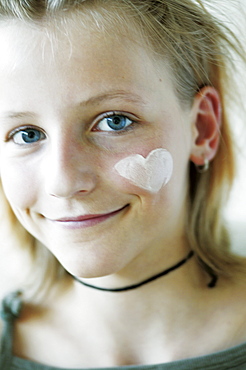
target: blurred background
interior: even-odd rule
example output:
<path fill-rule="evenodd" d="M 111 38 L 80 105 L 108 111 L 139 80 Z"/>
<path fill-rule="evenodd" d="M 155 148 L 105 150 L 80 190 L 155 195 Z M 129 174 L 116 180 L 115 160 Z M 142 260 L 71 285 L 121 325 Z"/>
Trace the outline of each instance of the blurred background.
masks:
<path fill-rule="evenodd" d="M 237 148 L 237 175 L 228 204 L 226 208 L 225 215 L 231 233 L 233 248 L 239 254 L 246 256 L 246 72 L 245 67 L 240 62 L 236 60 L 236 64 L 237 68 L 234 72 L 237 80 L 237 91 L 235 91 L 236 96 L 241 104 L 237 109 L 231 111 L 231 122 L 233 122 L 233 127 Z M 246 53 L 246 0 L 213 0 L 211 3 L 218 13 L 232 30 L 238 35 L 241 40 L 245 55 Z M 222 7 L 224 15 L 219 14 Z"/>

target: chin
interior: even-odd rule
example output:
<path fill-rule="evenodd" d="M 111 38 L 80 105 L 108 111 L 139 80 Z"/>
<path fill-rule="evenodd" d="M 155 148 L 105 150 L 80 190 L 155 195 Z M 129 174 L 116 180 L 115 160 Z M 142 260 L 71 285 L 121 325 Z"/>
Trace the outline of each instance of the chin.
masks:
<path fill-rule="evenodd" d="M 120 266 L 118 269 L 116 268 L 117 264 L 102 263 L 102 261 L 93 261 L 91 262 L 83 260 L 81 263 L 78 263 L 78 259 L 75 260 L 77 261 L 66 261 L 64 264 L 63 261 L 59 261 L 68 273 L 79 278 L 84 278 L 84 279 L 104 277 L 110 275 L 117 273 L 120 269 Z"/>

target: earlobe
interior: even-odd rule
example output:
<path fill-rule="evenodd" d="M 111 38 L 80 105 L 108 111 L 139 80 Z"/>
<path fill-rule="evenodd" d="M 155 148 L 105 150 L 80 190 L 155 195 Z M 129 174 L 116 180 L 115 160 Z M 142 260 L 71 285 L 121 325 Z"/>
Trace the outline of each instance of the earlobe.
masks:
<path fill-rule="evenodd" d="M 197 94 L 194 101 L 193 108 L 193 136 L 193 144 L 190 159 L 194 164 L 199 165 L 203 165 L 206 161 L 210 161 L 215 157 L 219 145 L 220 137 L 221 115 L 221 103 L 219 95 L 216 89 L 212 87 L 208 86 L 200 90 Z"/>

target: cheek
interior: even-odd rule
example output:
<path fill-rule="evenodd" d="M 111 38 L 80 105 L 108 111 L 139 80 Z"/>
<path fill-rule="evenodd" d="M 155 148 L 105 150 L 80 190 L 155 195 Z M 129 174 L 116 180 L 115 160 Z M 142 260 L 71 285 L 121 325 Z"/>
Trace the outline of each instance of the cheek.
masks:
<path fill-rule="evenodd" d="M 146 158 L 138 154 L 129 156 L 121 160 L 115 164 L 114 168 L 118 174 L 122 177 L 126 179 L 132 184 L 153 194 L 158 193 L 169 181 L 172 175 L 173 169 L 173 160 L 171 155 L 166 149 L 159 148 L 150 152 Z"/>
<path fill-rule="evenodd" d="M 26 209 L 32 204 L 34 200 L 35 188 L 35 184 L 32 172 L 20 167 L 15 168 L 14 166 L 10 166 L 7 168 L 2 168 L 1 174 L 1 178 L 4 192 L 6 197 L 12 208 Z"/>

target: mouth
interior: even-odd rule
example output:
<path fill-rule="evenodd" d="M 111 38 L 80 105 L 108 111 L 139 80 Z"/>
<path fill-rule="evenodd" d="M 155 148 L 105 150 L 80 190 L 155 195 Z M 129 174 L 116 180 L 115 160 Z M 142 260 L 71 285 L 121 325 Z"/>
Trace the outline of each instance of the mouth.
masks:
<path fill-rule="evenodd" d="M 83 215 L 75 217 L 66 217 L 58 219 L 52 220 L 51 221 L 65 228 L 72 229 L 82 228 L 94 226 L 107 220 L 117 215 L 123 211 L 127 208 L 128 208 L 129 204 L 128 204 L 123 207 L 112 212 L 101 214 L 91 214 Z"/>

